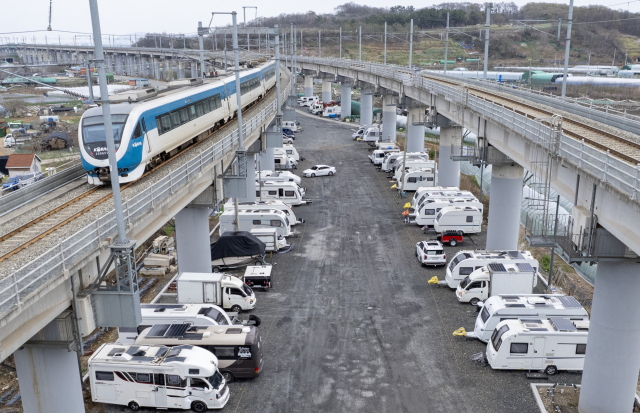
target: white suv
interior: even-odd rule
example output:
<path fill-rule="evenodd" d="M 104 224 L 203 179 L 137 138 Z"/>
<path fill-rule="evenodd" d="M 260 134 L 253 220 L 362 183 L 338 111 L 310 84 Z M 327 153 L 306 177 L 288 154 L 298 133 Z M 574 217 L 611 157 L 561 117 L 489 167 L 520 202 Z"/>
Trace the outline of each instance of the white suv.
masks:
<path fill-rule="evenodd" d="M 416 244 L 416 255 L 418 259 L 422 266 L 435 265 L 446 265 L 446 255 L 442 243 L 433 239 L 428 241 L 421 241 Z"/>

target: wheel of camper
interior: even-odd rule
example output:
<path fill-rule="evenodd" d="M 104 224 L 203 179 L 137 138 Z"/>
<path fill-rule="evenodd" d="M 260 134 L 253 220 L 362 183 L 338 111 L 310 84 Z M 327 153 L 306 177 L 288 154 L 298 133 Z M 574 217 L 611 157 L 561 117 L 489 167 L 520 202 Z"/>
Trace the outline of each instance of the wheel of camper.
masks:
<path fill-rule="evenodd" d="M 457 245 L 457 241 L 454 239 L 450 239 L 449 244 L 451 246 L 455 246 Z"/>
<path fill-rule="evenodd" d="M 129 409 L 133 411 L 138 411 L 140 408 L 139 404 L 137 403 L 138 402 L 132 401 L 128 404 Z"/>
<path fill-rule="evenodd" d="M 234 381 L 234 377 L 233 374 L 227 371 L 223 371 L 222 373 L 221 371 L 222 376 L 223 376 L 227 383 Z"/>
<path fill-rule="evenodd" d="M 550 376 L 555 375 L 558 371 L 557 367 L 553 365 L 550 365 L 546 367 L 544 371 L 546 374 Z"/>
<path fill-rule="evenodd" d="M 473 306 L 477 306 L 477 305 L 479 301 L 479 299 L 477 298 L 473 298 L 470 300 L 470 304 Z"/>
<path fill-rule="evenodd" d="M 328 174 L 329 176 L 333 176 L 334 174 L 331 170 Z"/>
<path fill-rule="evenodd" d="M 233 305 L 230 309 L 231 312 L 241 313 L 242 312 L 242 308 L 238 305 Z"/>
<path fill-rule="evenodd" d="M 204 402 L 200 401 L 194 401 L 191 405 L 191 410 L 199 413 L 204 412 L 207 410 L 207 406 Z"/>
<path fill-rule="evenodd" d="M 260 266 L 264 265 L 264 262 L 260 261 L 255 261 L 255 266 Z"/>
<path fill-rule="evenodd" d="M 214 266 L 216 267 L 212 267 L 214 268 L 212 269 L 214 273 L 218 273 L 221 272 L 221 267 L 217 266 Z"/>

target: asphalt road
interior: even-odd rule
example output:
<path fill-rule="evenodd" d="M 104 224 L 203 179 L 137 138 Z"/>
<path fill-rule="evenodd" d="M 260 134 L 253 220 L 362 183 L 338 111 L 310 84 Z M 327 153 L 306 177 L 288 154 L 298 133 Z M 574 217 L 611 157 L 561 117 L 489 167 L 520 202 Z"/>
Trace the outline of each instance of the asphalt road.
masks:
<path fill-rule="evenodd" d="M 295 146 L 306 160 L 299 164 L 298 173 L 316 163 L 336 166 L 337 174 L 332 177 L 302 178 L 312 205 L 296 207 L 295 213 L 307 222 L 296 227 L 299 235 L 288 240 L 296 244 L 291 253 L 274 255 L 274 289 L 257 293 L 258 304 L 253 312 L 262 319 L 265 367 L 260 378 L 230 383 L 231 397 L 224 411 L 239 412 L 538 412 L 525 372 L 495 371 L 471 361 L 471 354 L 486 350 L 484 343 L 453 337 L 452 332 L 461 326 L 471 331 L 477 314 L 473 307 L 456 301 L 451 289 L 426 284 L 434 274 L 444 280 L 444 268 L 421 268 L 414 255 L 415 243 L 433 236 L 425 236 L 419 227 L 402 224 L 400 215 L 405 200 L 396 201 L 385 173 L 376 171 L 368 159 L 365 144 L 351 140 L 351 125 L 299 114 L 305 131 L 296 135 Z M 458 249 L 484 248 L 484 233 L 455 248 L 445 247 L 449 259 Z M 564 373 L 549 381 L 579 383 L 581 375 Z M 121 411 L 114 406 L 107 411 Z"/>

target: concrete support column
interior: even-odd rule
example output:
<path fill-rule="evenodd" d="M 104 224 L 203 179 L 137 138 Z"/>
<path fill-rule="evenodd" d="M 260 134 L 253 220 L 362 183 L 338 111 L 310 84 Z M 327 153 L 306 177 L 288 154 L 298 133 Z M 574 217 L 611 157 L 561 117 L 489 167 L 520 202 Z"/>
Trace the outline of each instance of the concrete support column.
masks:
<path fill-rule="evenodd" d="M 305 97 L 313 97 L 313 78 L 312 76 L 307 74 L 306 76 L 305 74 Z"/>
<path fill-rule="evenodd" d="M 345 83 L 341 83 L 341 118 L 343 119 L 347 117 L 351 116 L 351 84 Z"/>
<path fill-rule="evenodd" d="M 176 229 L 176 241 L 177 245 L 178 269 L 179 273 L 190 272 L 194 272 L 207 273 L 211 272 L 210 238 L 209 235 L 209 209 L 201 207 L 191 207 L 187 206 L 175 215 Z"/>
<path fill-rule="evenodd" d="M 331 80 L 322 78 L 322 101 L 326 103 L 330 102 L 332 99 L 332 93 Z"/>
<path fill-rule="evenodd" d="M 122 56 L 117 54 L 115 56 L 115 70 L 118 75 L 122 75 L 123 73 L 123 67 Z"/>
<path fill-rule="evenodd" d="M 394 96 L 383 96 L 382 132 L 382 141 L 390 141 L 392 142 L 396 140 L 396 125 L 397 121 L 396 116 L 396 102 Z"/>
<path fill-rule="evenodd" d="M 263 152 L 257 156 L 256 161 L 260 163 L 260 170 L 268 170 L 275 171 L 275 163 L 274 159 L 275 155 L 275 148 L 266 148 L 265 152 Z"/>
<path fill-rule="evenodd" d="M 52 413 L 85 412 L 77 354 L 62 348 L 38 347 L 25 346 L 13 353 L 18 377 L 24 413 Z"/>
<path fill-rule="evenodd" d="M 424 152 L 424 138 L 425 134 L 424 117 L 425 107 L 419 107 L 417 108 L 413 108 L 408 110 L 406 140 L 406 148 L 407 152 Z"/>
<path fill-rule="evenodd" d="M 184 78 L 184 72 L 183 61 L 179 60 L 181 61 L 178 61 L 178 78 Z"/>
<path fill-rule="evenodd" d="M 598 261 L 587 348 L 578 409 L 580 413 L 606 412 L 611 413 L 627 413 L 633 405 L 640 366 L 640 353 L 637 346 L 640 341 L 640 306 L 636 305 L 637 299 L 637 292 L 640 288 L 640 263 L 622 263 Z"/>
<path fill-rule="evenodd" d="M 142 76 L 146 78 L 147 77 L 148 77 L 149 70 L 148 69 L 148 58 L 141 55 L 140 60 Z"/>
<path fill-rule="evenodd" d="M 197 63 L 195 62 L 191 62 L 191 78 L 197 78 L 198 76 L 197 67 Z"/>
<path fill-rule="evenodd" d="M 440 186 L 449 186 L 460 187 L 460 162 L 451 160 L 451 145 L 460 141 L 462 130 L 461 126 L 455 126 L 453 127 L 440 127 L 439 159 L 438 160 L 438 180 Z M 424 129 L 423 131 L 423 141 L 424 139 Z"/>
<path fill-rule="evenodd" d="M 247 187 L 247 198 L 239 198 L 239 202 L 255 202 L 256 198 L 256 188 L 255 184 L 256 178 L 256 154 L 247 154 L 247 177 L 246 181 Z"/>
<path fill-rule="evenodd" d="M 373 123 L 373 94 L 371 89 L 367 87 L 361 89 L 361 96 L 360 119 L 360 125 L 369 125 Z"/>
<path fill-rule="evenodd" d="M 524 168 L 516 164 L 514 165 L 492 165 L 490 198 L 486 250 L 517 250 L 520 224 L 522 189 L 522 182 L 524 174 Z M 441 187 L 449 184 L 443 182 L 442 166 L 439 165 L 439 180 Z M 441 127 L 441 146 L 442 144 L 442 131 Z"/>

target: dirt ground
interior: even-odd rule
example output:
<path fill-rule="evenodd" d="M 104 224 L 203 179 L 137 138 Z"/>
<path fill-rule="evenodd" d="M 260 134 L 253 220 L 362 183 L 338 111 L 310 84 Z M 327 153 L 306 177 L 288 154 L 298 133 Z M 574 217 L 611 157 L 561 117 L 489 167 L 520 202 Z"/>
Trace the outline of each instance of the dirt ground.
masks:
<path fill-rule="evenodd" d="M 556 407 L 557 405 L 562 413 L 578 413 L 579 387 L 577 392 L 571 387 L 557 386 L 553 393 L 553 401 L 550 393 L 548 393 L 546 387 L 540 388 L 537 389 L 545 407 L 548 412 L 556 412 Z"/>

